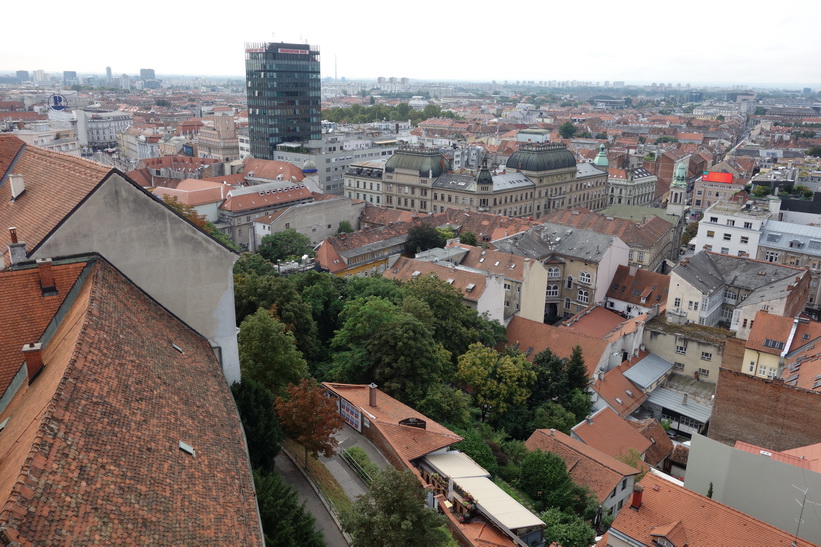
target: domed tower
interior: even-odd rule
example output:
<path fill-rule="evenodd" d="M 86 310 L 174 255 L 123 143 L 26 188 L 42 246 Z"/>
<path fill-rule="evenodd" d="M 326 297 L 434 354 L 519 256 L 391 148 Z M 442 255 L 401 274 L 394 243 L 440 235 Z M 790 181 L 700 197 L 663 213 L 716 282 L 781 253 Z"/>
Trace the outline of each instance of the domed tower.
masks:
<path fill-rule="evenodd" d="M 671 184 L 667 208 L 667 214 L 676 215 L 680 217 L 684 215 L 684 211 L 686 203 L 685 199 L 687 190 L 686 167 L 684 162 L 680 162 L 676 168 L 674 178 Z"/>
<path fill-rule="evenodd" d="M 607 172 L 609 167 L 609 161 L 606 152 L 605 145 L 601 143 L 599 152 L 594 160 L 594 165 Z"/>
<path fill-rule="evenodd" d="M 318 169 L 315 163 L 311 160 L 306 160 L 302 166 L 302 171 L 306 176 L 312 174 L 317 173 Z"/>

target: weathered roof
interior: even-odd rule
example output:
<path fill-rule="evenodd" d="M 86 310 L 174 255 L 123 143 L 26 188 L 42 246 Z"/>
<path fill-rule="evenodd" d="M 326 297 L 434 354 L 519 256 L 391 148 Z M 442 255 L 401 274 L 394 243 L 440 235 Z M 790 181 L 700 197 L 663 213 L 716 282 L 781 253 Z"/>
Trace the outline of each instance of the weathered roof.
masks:
<path fill-rule="evenodd" d="M 420 147 L 416 148 L 401 148 L 395 152 L 388 160 L 385 165 L 385 173 L 392 173 L 399 169 L 416 171 L 420 177 L 427 178 L 435 178 L 447 172 L 451 169 L 450 163 L 438 150 Z"/>
<path fill-rule="evenodd" d="M 645 453 L 645 462 L 649 465 L 655 467 L 671 454 L 674 448 L 674 444 L 658 421 L 652 418 L 640 420 L 629 419 L 627 423 L 633 427 L 646 438 L 652 442 L 651 446 Z"/>
<path fill-rule="evenodd" d="M 542 260 L 555 255 L 565 256 L 579 259 L 589 262 L 598 263 L 617 238 L 588 230 L 576 228 L 571 228 L 555 223 L 546 222 L 525 232 L 494 241 L 493 244 L 500 250 L 535 259 Z"/>
<path fill-rule="evenodd" d="M 648 206 L 644 206 L 620 204 L 614 204 L 599 212 L 603 215 L 630 220 L 637 223 L 641 219 L 649 218 L 655 215 L 675 227 L 679 223 L 680 217 L 676 215 L 667 215 L 666 210 Z"/>
<path fill-rule="evenodd" d="M 632 304 L 649 307 L 658 304 L 660 305 L 666 303 L 668 297 L 670 276 L 637 268 L 631 275 L 631 269 L 627 266 L 619 265 L 606 295 L 609 298 L 618 300 Z"/>
<path fill-rule="evenodd" d="M 596 378 L 591 388 L 614 410 L 622 417 L 626 417 L 635 411 L 647 398 L 647 394 L 626 378 L 624 372 L 625 368 L 621 365 L 607 372 L 601 377 Z"/>
<path fill-rule="evenodd" d="M 476 502 L 484 512 L 492 516 L 508 529 L 513 530 L 536 526 L 543 527 L 545 523 L 493 482 L 483 477 L 466 477 L 453 480 L 465 491 L 469 492 Z"/>
<path fill-rule="evenodd" d="M 400 257 L 392 267 L 383 273 L 384 278 L 400 280 L 407 282 L 419 276 L 425 276 L 432 275 L 446 281 L 462 294 L 463 299 L 473 302 L 479 301 L 487 286 L 487 276 L 481 273 L 476 273 L 458 268 L 451 268 L 447 265 L 404 257 Z"/>
<path fill-rule="evenodd" d="M 658 387 L 649 395 L 648 402 L 676 412 L 702 423 L 706 423 L 710 418 L 713 406 L 697 402 L 685 394 L 662 387 Z"/>
<path fill-rule="evenodd" d="M 555 145 L 547 144 L 545 145 L 523 145 L 507 159 L 506 166 L 509 169 L 516 169 L 524 171 L 539 172 L 576 167 L 576 160 L 572 153 L 562 145 Z"/>
<path fill-rule="evenodd" d="M 15 399 L 0 415 L 0 421 L 8 419 L 3 435 L 15 439 L 13 446 L 5 445 L 0 464 L 0 520 L 12 540 L 27 544 L 64 543 L 107 545 L 129 543 L 262 545 L 262 537 L 244 435 L 231 394 L 209 342 L 165 310 L 101 258 L 95 258 L 92 271 L 56 319 L 58 326 L 43 344 L 44 367 L 33 383 L 21 386 Z M 0 282 L 0 292 L 18 289 Z M 1 272 L 1 279 L 17 272 Z"/>
<path fill-rule="evenodd" d="M 615 458 L 621 456 L 627 455 L 631 448 L 642 454 L 650 447 L 651 443 L 635 430 L 611 408 L 605 407 L 572 428 L 572 433 L 579 437 L 583 442 Z"/>
<path fill-rule="evenodd" d="M 540 218 L 540 222 L 549 222 L 559 225 L 578 228 L 618 237 L 630 246 L 637 246 L 643 248 L 650 248 L 654 246 L 673 229 L 669 223 L 654 215 L 634 221 L 605 215 L 582 208 L 569 210 L 555 210 Z"/>
<path fill-rule="evenodd" d="M 760 239 L 759 246 L 804 254 L 812 256 L 821 256 L 821 227 L 795 224 L 786 222 L 771 220 L 764 226 Z"/>
<path fill-rule="evenodd" d="M 662 358 L 655 354 L 651 353 L 625 370 L 624 376 L 643 390 L 647 390 L 660 379 L 672 370 L 674 364 Z"/>

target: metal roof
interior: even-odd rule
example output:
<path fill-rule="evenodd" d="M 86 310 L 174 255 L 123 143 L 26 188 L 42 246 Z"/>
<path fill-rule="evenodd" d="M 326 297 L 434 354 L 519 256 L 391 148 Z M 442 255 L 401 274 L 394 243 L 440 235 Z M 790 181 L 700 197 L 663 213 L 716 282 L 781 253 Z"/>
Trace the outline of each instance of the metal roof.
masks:
<path fill-rule="evenodd" d="M 693 419 L 702 423 L 706 423 L 710 418 L 712 411 L 712 405 L 708 405 L 694 401 L 689 396 L 685 404 L 684 400 L 685 394 L 665 388 L 659 387 L 652 392 L 647 401 Z"/>
<path fill-rule="evenodd" d="M 674 364 L 656 355 L 651 353 L 636 363 L 623 373 L 624 376 L 643 390 L 646 390 L 672 369 Z"/>
<path fill-rule="evenodd" d="M 765 226 L 759 243 L 760 247 L 779 249 L 791 252 L 817 256 L 821 256 L 821 227 L 802 225 L 779 221 L 770 221 Z"/>
<path fill-rule="evenodd" d="M 450 451 L 443 453 L 428 454 L 423 459 L 442 475 L 453 479 L 473 477 L 489 477 L 490 473 L 473 461 L 470 457 L 463 453 L 458 451 Z"/>
<path fill-rule="evenodd" d="M 544 522 L 519 503 L 489 479 L 484 477 L 454 479 L 454 483 L 458 484 L 461 489 L 469 493 L 474 499 L 482 511 L 506 527 L 511 530 L 534 526 L 544 526 Z"/>

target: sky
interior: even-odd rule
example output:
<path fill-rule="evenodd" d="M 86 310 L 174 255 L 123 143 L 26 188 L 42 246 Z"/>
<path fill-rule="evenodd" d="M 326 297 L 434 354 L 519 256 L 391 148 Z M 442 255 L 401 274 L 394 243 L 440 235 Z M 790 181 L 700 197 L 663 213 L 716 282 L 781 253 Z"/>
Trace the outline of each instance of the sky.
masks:
<path fill-rule="evenodd" d="M 591 0 L 562 2 L 555 0 L 507 2 L 477 2 L 416 0 L 405 2 L 358 0 L 187 2 L 144 0 L 137 2 L 39 0 L 34 5 L 19 1 L 7 2 L 2 11 L 5 21 L 0 48 L 0 72 L 42 69 L 50 73 L 74 70 L 81 74 L 103 74 L 109 65 L 115 74 L 137 74 L 140 68 L 154 68 L 158 76 L 176 74 L 244 77 L 244 43 L 274 41 L 309 43 L 320 47 L 323 78 L 372 79 L 392 76 L 428 81 L 545 81 L 549 80 L 622 81 L 629 83 L 735 84 L 745 86 L 821 87 L 821 34 L 816 27 L 821 18 L 821 3 L 817 0 L 782 0 L 778 2 L 749 2 L 692 0 L 685 2 Z"/>

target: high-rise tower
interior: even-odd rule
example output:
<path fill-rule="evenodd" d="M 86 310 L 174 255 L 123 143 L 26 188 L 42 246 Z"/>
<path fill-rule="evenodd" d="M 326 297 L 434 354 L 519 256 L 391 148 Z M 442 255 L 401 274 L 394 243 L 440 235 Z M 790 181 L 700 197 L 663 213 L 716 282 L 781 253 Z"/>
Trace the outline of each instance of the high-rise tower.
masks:
<path fill-rule="evenodd" d="M 249 133 L 251 153 L 255 158 L 274 159 L 274 152 L 278 144 L 285 142 L 305 142 L 321 139 L 321 89 L 319 47 L 305 44 L 275 43 L 248 43 L 245 47 L 247 90 L 247 103 L 249 115 Z"/>

